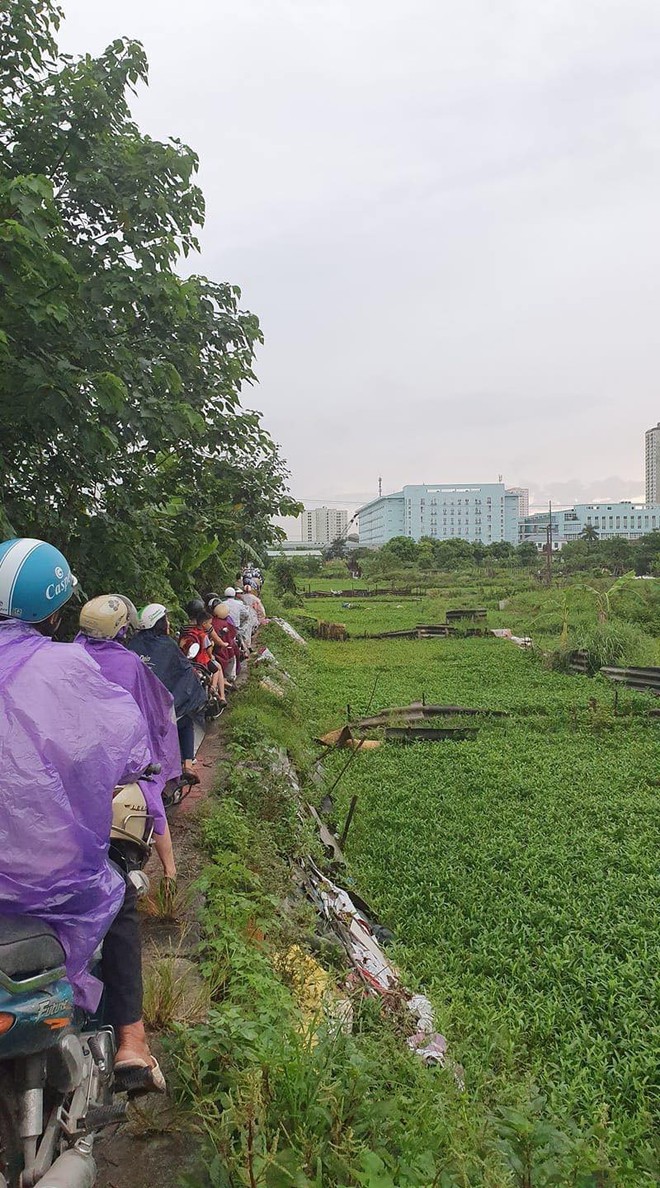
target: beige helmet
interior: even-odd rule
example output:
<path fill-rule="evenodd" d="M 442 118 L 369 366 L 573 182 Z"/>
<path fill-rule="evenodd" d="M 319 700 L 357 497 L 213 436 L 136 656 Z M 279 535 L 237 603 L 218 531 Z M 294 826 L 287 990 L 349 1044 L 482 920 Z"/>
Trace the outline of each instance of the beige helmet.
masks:
<path fill-rule="evenodd" d="M 230 613 L 230 609 L 223 601 L 219 601 L 212 605 L 211 610 L 213 616 L 220 619 L 225 619 L 229 617 Z"/>
<path fill-rule="evenodd" d="M 114 639 L 122 628 L 129 623 L 130 615 L 126 602 L 118 595 L 101 595 L 89 601 L 83 606 L 79 620 L 81 631 L 92 638 L 99 639 Z"/>
<path fill-rule="evenodd" d="M 138 783 L 131 783 L 116 788 L 112 806 L 111 840 L 132 842 L 141 847 L 149 847 L 153 832 L 153 820 L 149 813 L 143 792 Z"/>

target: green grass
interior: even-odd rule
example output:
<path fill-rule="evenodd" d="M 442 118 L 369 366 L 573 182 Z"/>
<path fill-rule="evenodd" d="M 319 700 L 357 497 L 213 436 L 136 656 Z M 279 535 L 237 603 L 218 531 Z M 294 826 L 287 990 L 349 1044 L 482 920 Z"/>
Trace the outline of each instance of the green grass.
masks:
<path fill-rule="evenodd" d="M 616 715 L 611 685 L 547 670 L 537 656 L 495 639 L 317 642 L 301 649 L 273 625 L 261 636 L 293 678 L 282 700 L 260 687 L 258 666 L 227 717 L 229 751 L 206 832 L 209 859 L 203 968 L 214 998 L 208 1024 L 179 1031 L 176 1042 L 181 1092 L 200 1118 L 209 1139 L 208 1170 L 193 1182 L 218 1188 L 286 1188 L 550 1188 L 643 1188 L 660 1182 L 652 1141 L 657 1047 L 657 857 L 658 849 L 657 726 L 648 716 L 650 698 L 620 690 Z M 278 958 L 294 943 L 308 947 L 339 978 L 343 969 L 335 951 L 319 940 L 312 910 L 290 895 L 290 858 L 318 849 L 284 778 L 273 767 L 273 747 L 284 748 L 302 771 L 304 794 L 319 801 L 346 763 L 346 752 L 326 755 L 323 788 L 304 777 L 317 750 L 312 737 L 352 716 L 421 698 L 509 711 L 508 718 L 483 720 L 475 742 L 385 746 L 356 756 L 335 790 L 335 817 L 341 823 L 354 793 L 359 803 L 348 841 L 347 881 L 374 905 L 397 935 L 393 952 L 409 985 L 429 993 L 454 1058 L 465 1066 L 466 1092 L 459 1092 L 450 1074 L 426 1069 L 406 1051 L 397 1024 L 369 1000 L 356 999 L 354 1034 L 340 1038 L 304 1023 Z M 388 628 L 401 612 L 394 600 L 361 612 Z M 449 585 L 426 609 L 441 612 L 467 595 Z M 490 586 L 469 600 L 493 608 L 502 588 Z M 531 591 L 523 591 L 511 614 L 532 615 Z"/>
<path fill-rule="evenodd" d="M 316 679 L 309 706 L 322 728 L 342 722 L 348 701 L 354 715 L 365 710 L 377 679 L 372 710 L 417 699 L 510 710 L 511 718 L 483 723 L 476 742 L 389 746 L 359 757 L 338 785 L 337 817 L 342 819 L 352 795 L 358 796 L 358 809 L 347 849 L 361 892 L 367 892 L 398 937 L 397 955 L 408 975 L 432 992 L 442 1027 L 465 1066 L 470 1090 L 485 1114 L 518 1098 L 524 1085 L 535 1083 L 545 1093 L 549 1115 L 591 1137 L 617 1184 L 642 1184 L 651 1155 L 652 1113 L 657 1104 L 657 918 L 659 814 L 657 725 L 647 717 L 649 699 L 630 693 L 619 695 L 619 716 L 613 716 L 613 689 L 605 683 L 546 671 L 536 657 L 500 640 L 467 640 L 313 643 Z M 328 758 L 328 778 L 340 771 L 341 756 Z"/>

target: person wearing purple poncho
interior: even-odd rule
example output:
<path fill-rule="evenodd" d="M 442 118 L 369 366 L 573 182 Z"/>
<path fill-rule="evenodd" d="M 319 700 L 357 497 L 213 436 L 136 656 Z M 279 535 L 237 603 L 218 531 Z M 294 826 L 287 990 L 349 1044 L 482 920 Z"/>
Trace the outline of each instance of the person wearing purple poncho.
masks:
<path fill-rule="evenodd" d="M 143 715 L 150 743 L 151 755 L 150 763 L 160 765 L 160 773 L 140 782 L 154 825 L 155 847 L 162 864 L 165 878 L 173 880 L 177 874 L 170 833 L 163 807 L 162 792 L 167 782 L 181 776 L 181 761 L 173 698 L 159 679 L 134 653 L 127 650 L 122 644 L 130 626 L 137 628 L 137 613 L 132 602 L 122 595 L 102 595 L 86 603 L 80 614 L 80 630 L 75 640 L 97 664 L 106 678 L 130 693 Z"/>
<path fill-rule="evenodd" d="M 144 1090 L 165 1091 L 165 1081 L 148 1047 L 141 1016 L 142 1000 L 140 935 L 126 915 L 128 892 L 120 873 L 107 861 L 115 785 L 137 779 L 150 761 L 150 747 L 144 719 L 133 698 L 124 689 L 106 679 L 80 645 L 53 642 L 63 608 L 76 586 L 66 558 L 53 546 L 35 539 L 15 539 L 0 543 L 0 761 L 2 765 L 2 796 L 0 800 L 0 914 L 7 916 L 27 914 L 51 924 L 65 951 L 67 970 L 77 1004 L 90 1013 L 97 1008 L 103 986 L 88 970 L 98 944 L 104 939 L 103 974 L 110 1013 L 130 1000 L 132 1014 L 116 1027 L 119 1045 L 131 1061 L 131 1072 L 145 1080 Z M 113 936 L 116 951 L 129 931 L 133 944 L 121 947 L 122 959 L 113 963 L 111 981 L 106 980 L 106 949 Z"/>

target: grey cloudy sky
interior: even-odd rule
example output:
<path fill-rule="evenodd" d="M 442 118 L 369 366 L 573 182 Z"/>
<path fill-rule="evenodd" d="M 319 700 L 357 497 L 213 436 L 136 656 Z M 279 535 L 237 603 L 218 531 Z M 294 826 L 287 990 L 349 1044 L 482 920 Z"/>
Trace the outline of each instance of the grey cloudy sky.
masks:
<path fill-rule="evenodd" d="M 174 0 L 63 0 L 67 19 L 60 41 L 67 50 L 97 52 L 116 35 L 134 35 L 145 43 L 151 67 L 150 87 L 134 106 L 140 125 L 155 137 L 178 136 L 198 151 L 208 214 L 197 270 L 241 285 L 245 304 L 260 316 L 267 341 L 258 358 L 259 386 L 246 403 L 260 408 L 291 469 L 294 495 L 356 504 L 375 494 L 379 474 L 387 491 L 411 482 L 504 481 L 531 487 L 535 501 L 643 497 L 643 431 L 660 419 L 659 335 L 660 241 L 660 5 L 653 0 Z"/>

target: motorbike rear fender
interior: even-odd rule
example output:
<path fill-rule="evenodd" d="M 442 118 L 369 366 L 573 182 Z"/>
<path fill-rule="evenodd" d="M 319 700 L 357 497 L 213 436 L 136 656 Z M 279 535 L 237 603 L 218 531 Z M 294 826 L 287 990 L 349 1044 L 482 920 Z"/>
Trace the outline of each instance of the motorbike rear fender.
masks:
<path fill-rule="evenodd" d="M 0 986 L 0 1011 L 13 1015 L 15 1020 L 9 1031 L 0 1037 L 0 1062 L 46 1050 L 56 1044 L 64 1030 L 71 1027 L 74 1016 L 73 991 L 67 980 L 61 979 L 40 990 L 24 995 L 11 994 Z"/>

